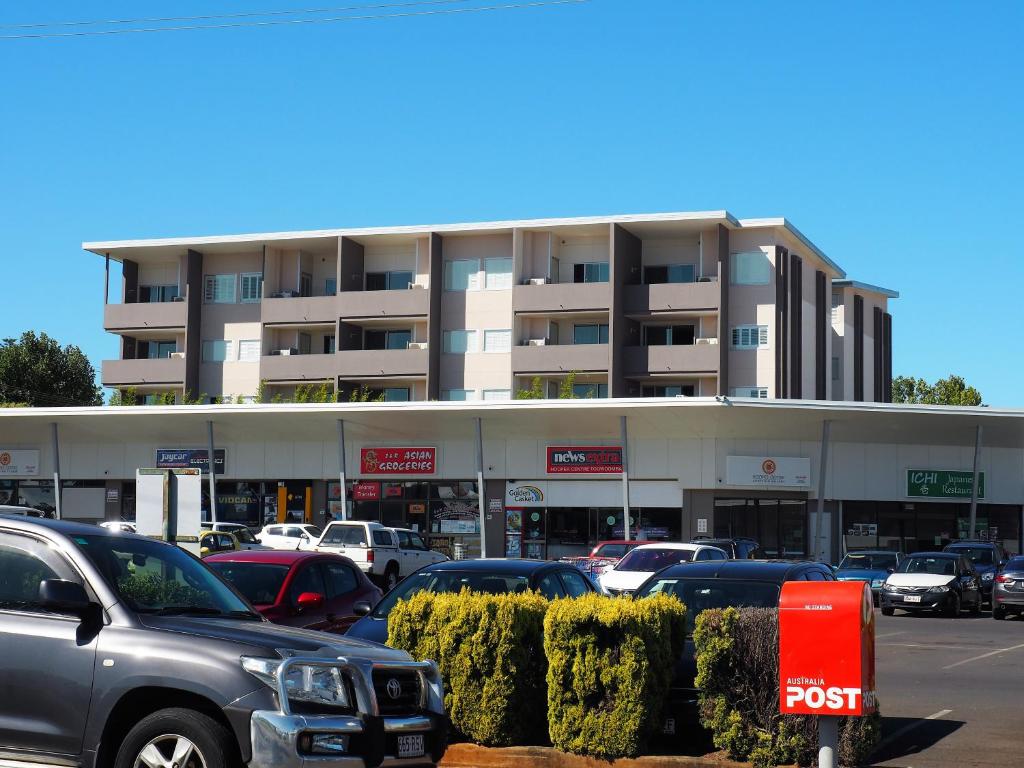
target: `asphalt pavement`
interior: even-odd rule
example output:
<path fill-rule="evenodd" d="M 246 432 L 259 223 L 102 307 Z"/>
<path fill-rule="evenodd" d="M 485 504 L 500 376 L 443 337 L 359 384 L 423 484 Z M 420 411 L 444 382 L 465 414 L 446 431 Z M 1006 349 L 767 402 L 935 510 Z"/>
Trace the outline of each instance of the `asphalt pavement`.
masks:
<path fill-rule="evenodd" d="M 917 768 L 1005 768 L 1024 765 L 1024 645 L 1024 618 L 994 621 L 987 610 L 977 617 L 965 613 L 956 619 L 900 613 L 886 618 L 876 610 L 876 683 L 883 720 L 883 742 L 874 757 L 874 766 Z"/>

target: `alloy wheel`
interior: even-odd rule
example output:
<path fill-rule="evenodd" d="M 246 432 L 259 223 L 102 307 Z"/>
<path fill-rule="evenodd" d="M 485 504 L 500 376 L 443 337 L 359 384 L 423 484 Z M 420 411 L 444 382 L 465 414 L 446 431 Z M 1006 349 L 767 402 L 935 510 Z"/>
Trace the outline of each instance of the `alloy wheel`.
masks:
<path fill-rule="evenodd" d="M 175 734 L 164 734 L 153 739 L 147 744 L 140 751 L 134 763 L 134 768 L 207 768 L 206 760 L 196 745 L 186 737 Z"/>

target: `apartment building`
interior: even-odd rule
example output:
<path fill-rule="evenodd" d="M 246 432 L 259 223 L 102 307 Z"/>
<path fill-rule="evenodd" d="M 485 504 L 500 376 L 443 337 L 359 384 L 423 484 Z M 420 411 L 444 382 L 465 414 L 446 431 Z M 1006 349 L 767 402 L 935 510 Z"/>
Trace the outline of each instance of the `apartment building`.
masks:
<path fill-rule="evenodd" d="M 85 243 L 83 248 L 106 258 L 104 328 L 120 337 L 120 359 L 102 362 L 102 384 L 153 399 L 164 393 L 252 400 L 261 386 L 265 396 L 290 396 L 298 385 L 328 383 L 343 401 L 356 391 L 389 400 L 507 400 L 539 379 L 542 394 L 555 398 L 572 373 L 572 391 L 578 397 L 726 396 L 887 402 L 891 399 L 891 317 L 887 304 L 897 293 L 848 278 L 845 272 L 785 219 L 738 219 L 724 211 L 277 233 Z M 121 297 L 109 295 L 111 263 L 121 268 Z"/>

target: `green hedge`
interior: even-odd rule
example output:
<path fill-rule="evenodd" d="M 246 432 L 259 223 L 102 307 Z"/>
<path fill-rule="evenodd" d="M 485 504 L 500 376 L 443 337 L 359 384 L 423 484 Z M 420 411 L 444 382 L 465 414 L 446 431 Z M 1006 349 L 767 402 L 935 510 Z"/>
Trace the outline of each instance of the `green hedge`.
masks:
<path fill-rule="evenodd" d="M 571 600 L 558 600 L 551 604 L 544 622 L 544 646 L 548 661 L 548 727 L 552 745 L 564 751 L 607 758 L 638 755 L 659 726 L 675 663 L 681 655 L 685 633 L 685 607 L 675 598 L 663 594 L 641 600 L 614 598 L 593 594 Z"/>
<path fill-rule="evenodd" d="M 796 763 L 808 767 L 816 755 L 816 717 L 779 715 L 777 609 L 729 608 L 724 610 L 706 610 L 697 617 L 694 638 L 697 654 L 697 686 L 701 691 L 701 721 L 712 733 L 715 745 L 737 760 L 748 760 L 759 768 Z M 880 714 L 863 718 L 844 718 L 840 725 L 839 764 L 853 768 L 863 764 L 878 743 L 880 732 Z"/>
<path fill-rule="evenodd" d="M 390 613 L 388 645 L 405 650 L 418 660 L 431 659 L 437 661 L 445 686 L 445 704 L 454 729 L 471 741 L 489 746 L 545 743 L 547 724 L 545 694 L 547 664 L 543 650 L 543 624 L 548 602 L 536 593 L 491 595 L 464 591 L 458 594 L 421 592 L 396 604 Z"/>

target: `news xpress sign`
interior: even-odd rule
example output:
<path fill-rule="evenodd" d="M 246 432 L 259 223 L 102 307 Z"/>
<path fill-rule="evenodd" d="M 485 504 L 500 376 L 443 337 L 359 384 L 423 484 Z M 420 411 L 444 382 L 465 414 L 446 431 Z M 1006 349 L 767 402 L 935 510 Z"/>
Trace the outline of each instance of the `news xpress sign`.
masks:
<path fill-rule="evenodd" d="M 623 467 L 622 447 L 617 446 L 547 446 L 547 473 L 552 474 L 621 474 Z"/>
<path fill-rule="evenodd" d="M 165 469 L 187 468 L 198 469 L 208 474 L 208 451 L 204 449 L 183 449 L 179 448 L 165 449 L 156 449 L 156 468 Z M 224 474 L 226 467 L 226 454 L 224 449 L 215 449 L 214 453 L 215 459 L 215 473 Z"/>
<path fill-rule="evenodd" d="M 969 471 L 959 471 L 920 469 L 907 469 L 907 496 L 921 498 L 971 498 L 973 473 Z M 978 472 L 978 498 L 985 499 L 985 472 Z"/>
<path fill-rule="evenodd" d="M 6 449 L 0 448 L 0 476 L 34 476 L 39 474 L 39 451 L 26 449 Z"/>
<path fill-rule="evenodd" d="M 804 488 L 810 488 L 810 459 L 797 457 L 766 457 L 726 456 L 726 485 Z"/>

